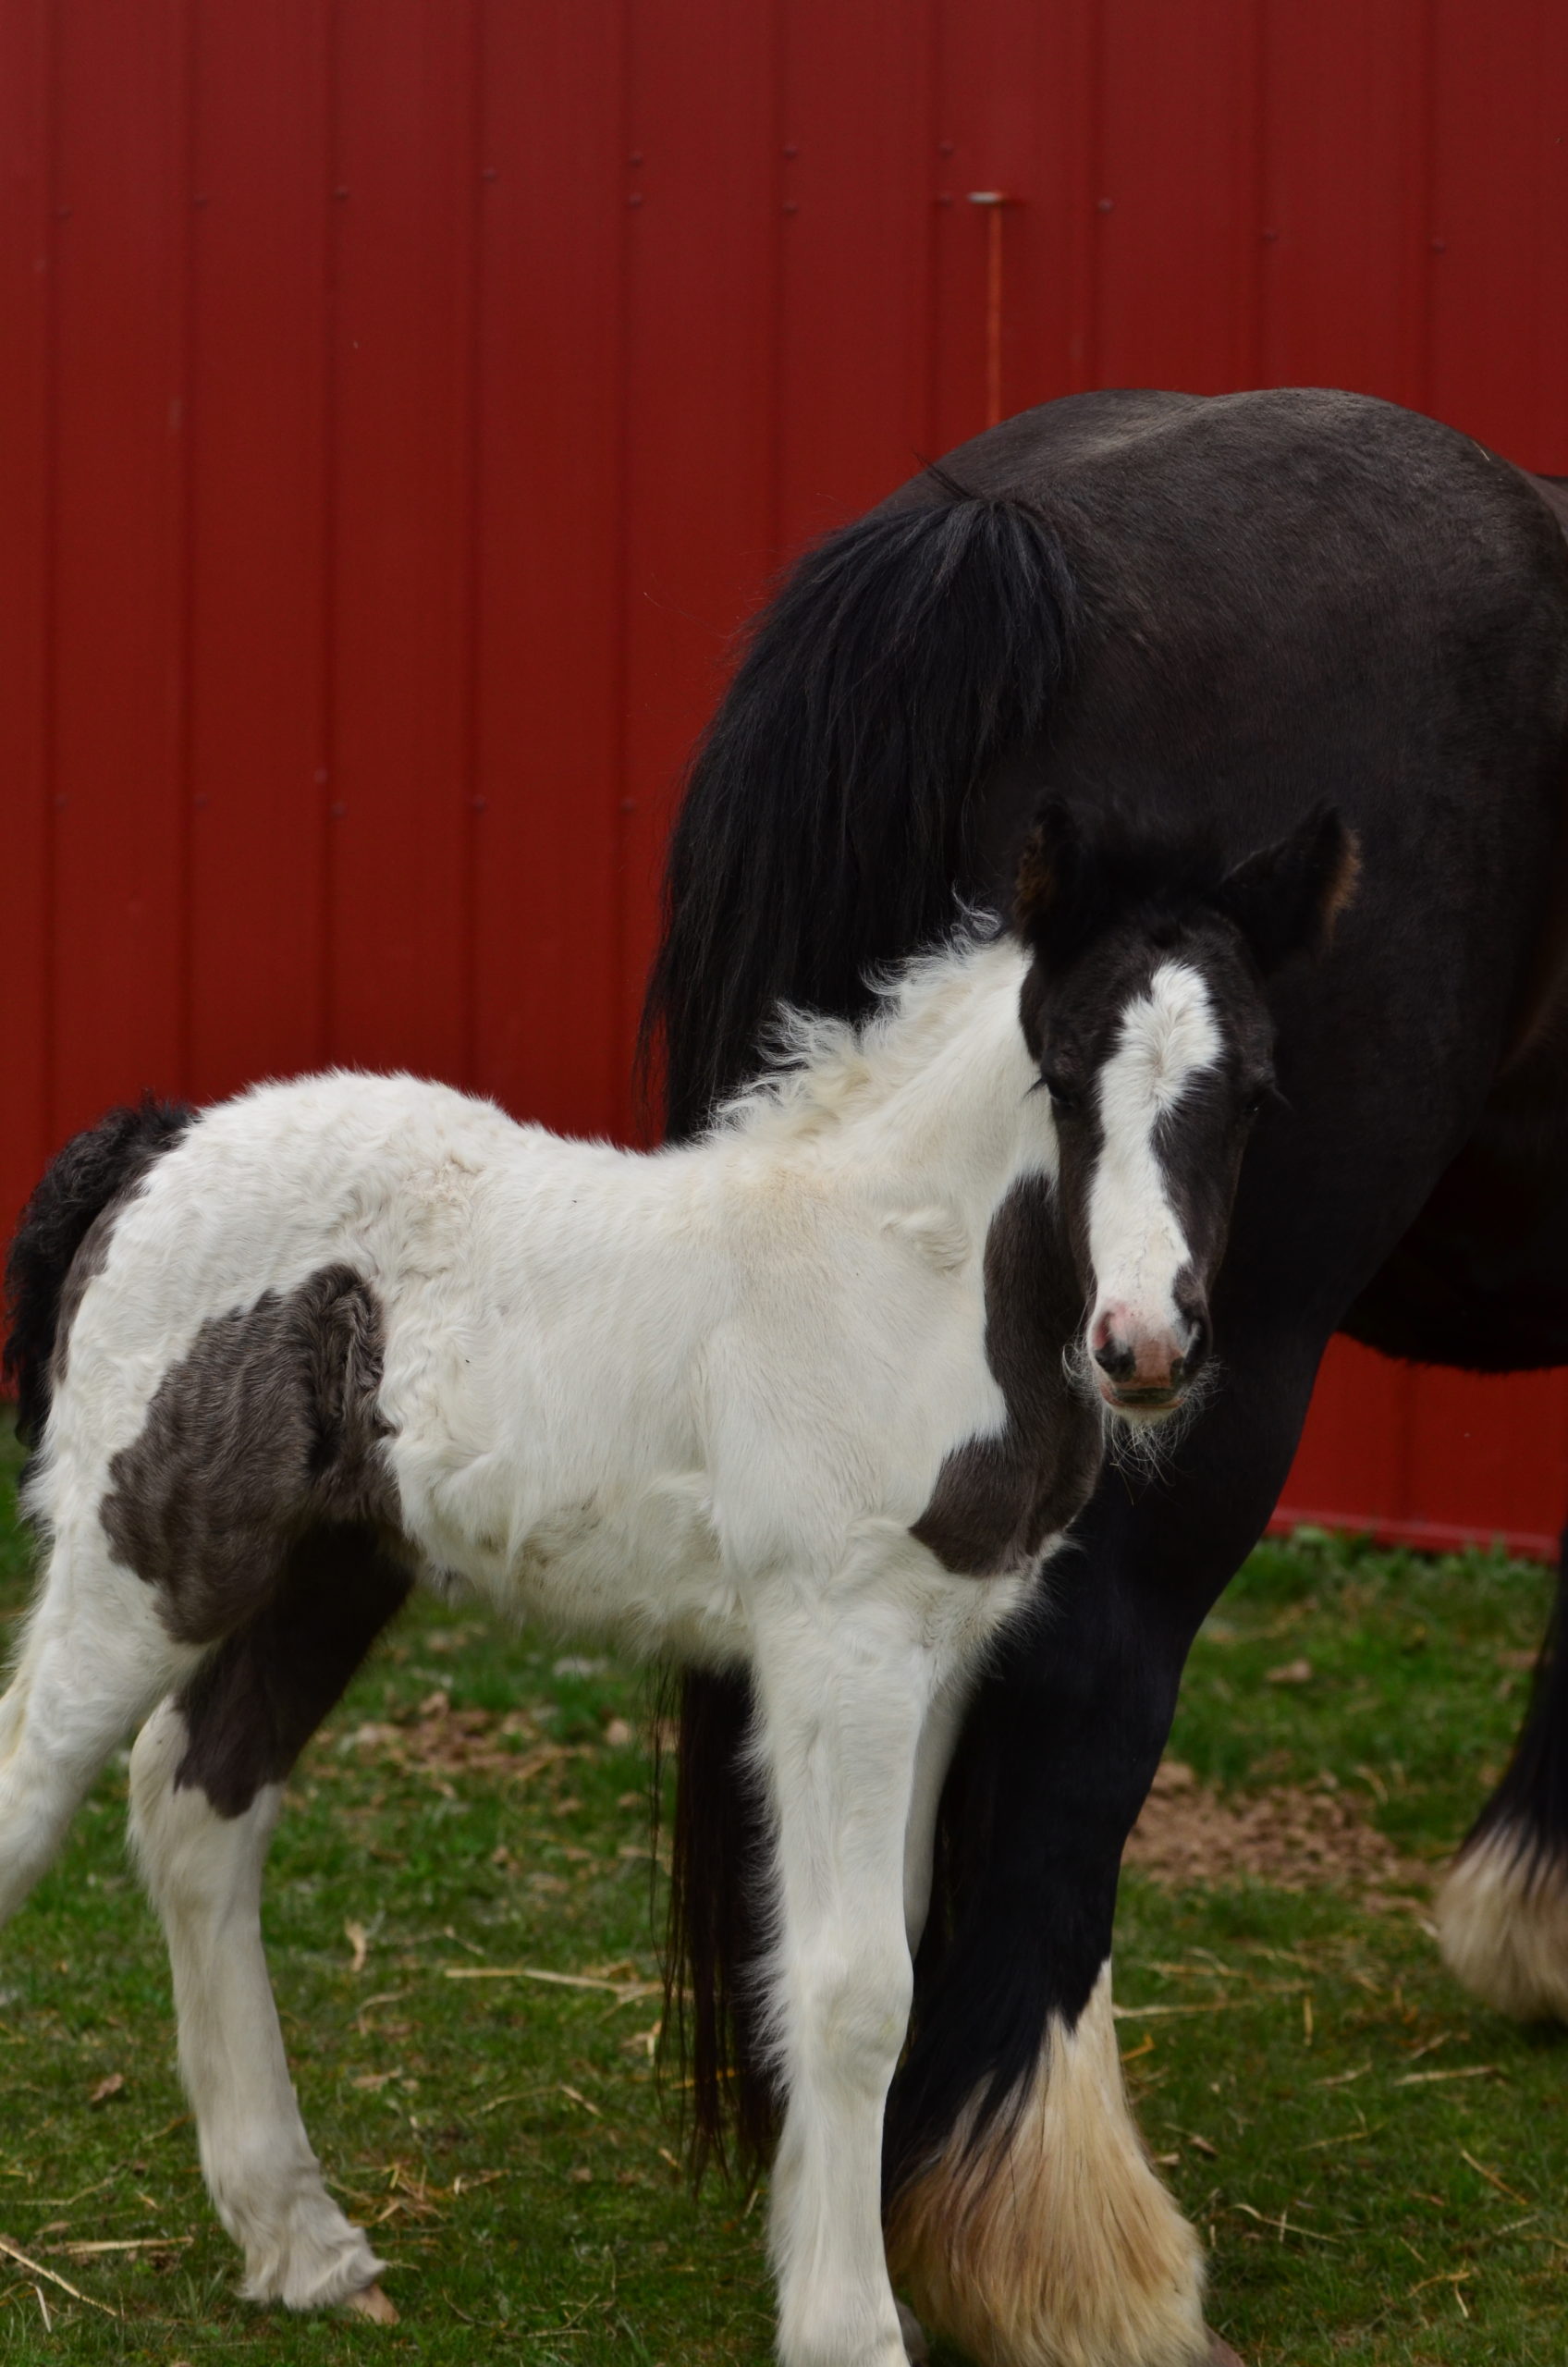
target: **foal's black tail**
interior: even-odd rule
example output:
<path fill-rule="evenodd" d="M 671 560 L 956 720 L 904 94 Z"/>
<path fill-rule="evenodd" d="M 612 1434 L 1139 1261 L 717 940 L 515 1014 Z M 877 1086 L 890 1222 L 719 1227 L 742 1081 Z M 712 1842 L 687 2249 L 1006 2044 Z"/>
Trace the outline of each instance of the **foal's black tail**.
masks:
<path fill-rule="evenodd" d="M 155 1158 L 178 1139 L 190 1121 L 188 1110 L 157 1102 L 148 1094 L 137 1107 L 116 1109 L 72 1139 L 55 1158 L 31 1196 L 7 1253 L 5 1272 L 5 1299 L 8 1332 L 0 1364 L 0 1384 L 18 1400 L 18 1433 L 25 1446 L 35 1449 L 42 1438 L 49 1410 L 52 1373 L 62 1298 L 71 1267 L 92 1224 L 111 1204 L 126 1196 Z"/>
<path fill-rule="evenodd" d="M 872 514 L 826 539 L 800 560 L 757 623 L 733 682 L 695 755 L 667 863 L 663 937 L 649 983 L 640 1047 L 644 1081 L 663 1063 L 668 1132 L 688 1135 L 756 1068 L 766 1024 L 779 1000 L 850 1017 L 867 1004 L 867 974 L 940 938 L 971 880 L 981 792 L 1003 758 L 1037 749 L 1079 626 L 1078 595 L 1060 539 L 1042 511 L 1023 499 L 971 497 L 935 471 L 921 482 L 926 505 Z M 751 1705 L 742 1681 L 693 1674 L 682 1690 L 665 2026 L 689 2078 L 694 2171 L 733 2138 L 742 2167 L 766 2150 L 775 2116 L 750 1981 L 765 1941 L 755 1883 L 766 1849 L 762 1809 L 741 1769 Z"/>

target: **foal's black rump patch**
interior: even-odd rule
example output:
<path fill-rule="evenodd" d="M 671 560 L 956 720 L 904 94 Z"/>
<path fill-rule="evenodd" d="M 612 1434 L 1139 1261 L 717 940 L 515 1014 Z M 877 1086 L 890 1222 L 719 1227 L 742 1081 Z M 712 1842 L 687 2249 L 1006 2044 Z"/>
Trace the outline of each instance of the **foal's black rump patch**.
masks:
<path fill-rule="evenodd" d="M 164 1375 L 136 1441 L 114 1457 L 100 1517 L 116 1557 L 161 1592 L 163 1618 L 177 1640 L 196 1644 L 216 1643 L 256 1617 L 281 1591 L 298 1546 L 322 1524 L 362 1527 L 393 1548 L 400 1528 L 396 1487 L 383 1450 L 388 1429 L 378 1408 L 384 1331 L 379 1301 L 364 1279 L 345 1264 L 319 1269 L 289 1294 L 268 1291 L 251 1306 L 207 1320 L 186 1355 Z"/>

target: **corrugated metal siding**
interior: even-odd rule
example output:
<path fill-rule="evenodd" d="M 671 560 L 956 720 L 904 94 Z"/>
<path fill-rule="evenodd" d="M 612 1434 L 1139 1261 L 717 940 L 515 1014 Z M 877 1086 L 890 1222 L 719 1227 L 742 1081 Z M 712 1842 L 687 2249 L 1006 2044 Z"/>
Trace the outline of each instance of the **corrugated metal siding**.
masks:
<path fill-rule="evenodd" d="M 1537 468 L 1568 470 L 1568 10 L 1546 0 L 0 0 L 0 792 L 9 941 L 0 1221 L 66 1134 L 141 1085 L 202 1097 L 327 1060 L 407 1064 L 480 1087 L 556 1125 L 625 1131 L 628 1055 L 666 816 L 683 755 L 721 683 L 729 638 L 781 556 L 1004 410 L 1096 384 L 1344 383 L 1435 411 Z M 1568 1381 L 1481 1385 L 1400 1373 L 1338 1352 L 1288 1501 L 1302 1511 L 1545 1537 L 1568 1502 Z"/>

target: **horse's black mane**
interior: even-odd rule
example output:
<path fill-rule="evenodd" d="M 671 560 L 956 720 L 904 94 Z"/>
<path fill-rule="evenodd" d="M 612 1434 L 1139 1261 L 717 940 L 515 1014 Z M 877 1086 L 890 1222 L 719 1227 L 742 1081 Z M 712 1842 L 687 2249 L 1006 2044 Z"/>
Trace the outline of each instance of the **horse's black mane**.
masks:
<path fill-rule="evenodd" d="M 822 541 L 787 577 L 755 627 L 733 682 L 696 754 L 667 862 L 664 935 L 650 980 L 640 1047 L 645 1082 L 663 1065 L 668 1131 L 689 1135 L 754 1069 L 761 1029 L 778 1000 L 851 1018 L 867 1007 L 866 974 L 939 938 L 950 925 L 975 791 L 1005 754 L 1037 742 L 1075 640 L 1081 604 L 1060 539 L 1043 511 L 1025 500 L 969 497 L 934 471 L 940 504 L 863 519 Z"/>

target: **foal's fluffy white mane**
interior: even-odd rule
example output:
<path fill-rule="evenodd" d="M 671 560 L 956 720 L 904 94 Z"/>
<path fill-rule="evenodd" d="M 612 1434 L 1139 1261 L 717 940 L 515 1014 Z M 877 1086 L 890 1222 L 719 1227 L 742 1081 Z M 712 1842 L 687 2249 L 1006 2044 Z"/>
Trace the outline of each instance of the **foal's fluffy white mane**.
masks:
<path fill-rule="evenodd" d="M 772 1144 L 803 1140 L 883 1106 L 899 1091 L 918 1082 L 931 1059 L 973 1015 L 978 995 L 1018 990 L 1024 959 L 1023 950 L 994 917 L 970 913 L 942 944 L 867 979 L 876 1003 L 858 1024 L 781 1004 L 762 1038 L 766 1070 L 717 1109 L 710 1136 L 743 1135 Z"/>

